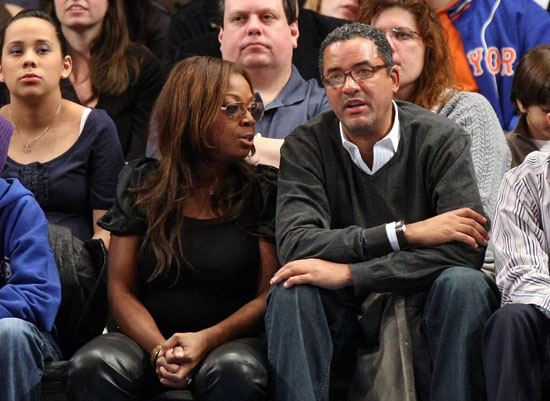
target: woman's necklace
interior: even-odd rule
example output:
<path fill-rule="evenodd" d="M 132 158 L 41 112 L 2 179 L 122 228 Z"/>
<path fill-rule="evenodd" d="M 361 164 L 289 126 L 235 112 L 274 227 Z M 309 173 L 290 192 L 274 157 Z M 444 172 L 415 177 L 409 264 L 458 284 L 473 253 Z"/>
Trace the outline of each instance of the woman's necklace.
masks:
<path fill-rule="evenodd" d="M 209 195 L 212 196 L 215 194 L 215 191 L 212 189 L 208 187 L 200 187 L 200 189 L 205 191 L 208 192 Z"/>
<path fill-rule="evenodd" d="M 18 134 L 20 140 L 24 147 L 24 153 L 28 155 L 31 151 L 31 146 L 43 136 L 49 129 L 56 119 L 59 114 L 62 107 L 62 103 L 60 103 L 58 107 L 55 115 L 51 122 L 44 129 L 44 130 L 29 143 L 23 142 L 22 135 L 17 126 L 14 119 L 12 114 L 12 110 L 11 105 L 9 111 L 11 120 Z"/>

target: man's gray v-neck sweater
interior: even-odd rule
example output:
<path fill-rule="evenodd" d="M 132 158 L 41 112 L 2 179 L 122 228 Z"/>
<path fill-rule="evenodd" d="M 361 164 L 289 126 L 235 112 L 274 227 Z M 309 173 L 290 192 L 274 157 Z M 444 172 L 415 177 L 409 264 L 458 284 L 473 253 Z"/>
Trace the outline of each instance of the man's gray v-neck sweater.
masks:
<path fill-rule="evenodd" d="M 292 260 L 307 258 L 318 258 L 350 265 L 356 294 L 372 292 L 391 292 L 408 293 L 427 288 L 442 270 L 451 266 L 466 266 L 478 269 L 482 264 L 485 247 L 474 248 L 461 242 L 453 242 L 436 246 L 413 247 L 405 251 L 393 252 L 386 233 L 385 224 L 403 219 L 407 223 L 417 222 L 454 209 L 468 207 L 484 214 L 476 182 L 474 169 L 470 154 L 470 137 L 461 127 L 448 119 L 407 102 L 398 102 L 401 137 L 398 148 L 392 159 L 373 175 L 368 175 L 355 165 L 342 145 L 337 116 L 331 111 L 325 112 L 299 127 L 286 139 L 283 146 L 279 178 L 277 210 L 277 243 L 280 262 L 284 264 Z"/>

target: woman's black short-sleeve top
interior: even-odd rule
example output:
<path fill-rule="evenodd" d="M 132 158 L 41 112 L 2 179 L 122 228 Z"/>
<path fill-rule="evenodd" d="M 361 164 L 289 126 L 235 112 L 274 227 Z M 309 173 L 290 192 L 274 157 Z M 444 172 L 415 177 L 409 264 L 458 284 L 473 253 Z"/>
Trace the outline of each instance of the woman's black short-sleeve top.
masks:
<path fill-rule="evenodd" d="M 139 298 L 151 314 L 163 335 L 168 337 L 177 332 L 188 332 L 197 331 L 219 323 L 255 297 L 259 278 L 260 267 L 259 238 L 274 243 L 274 230 L 277 170 L 267 166 L 259 166 L 255 168 L 260 175 L 255 182 L 250 203 L 244 215 L 235 220 L 186 218 L 180 236 L 184 257 L 188 263 L 181 269 L 180 277 L 176 280 L 176 269 L 172 268 L 167 275 L 152 281 L 148 280 L 155 268 L 157 260 L 151 246 L 147 246 L 138 258 L 138 274 L 140 286 Z M 120 173 L 115 204 L 99 222 L 101 226 L 116 235 L 134 235 L 143 236 L 147 228 L 146 220 L 134 211 L 135 193 L 129 192 L 127 188 L 138 188 L 158 166 L 155 159 L 141 159 L 129 163 Z"/>

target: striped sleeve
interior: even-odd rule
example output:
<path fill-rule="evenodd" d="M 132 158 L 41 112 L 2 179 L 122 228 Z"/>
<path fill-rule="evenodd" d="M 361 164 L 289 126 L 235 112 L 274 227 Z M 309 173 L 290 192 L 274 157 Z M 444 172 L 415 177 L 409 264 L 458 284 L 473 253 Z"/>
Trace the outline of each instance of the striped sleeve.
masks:
<path fill-rule="evenodd" d="M 550 318 L 550 284 L 549 261 L 550 223 L 550 156 L 540 152 L 532 152 L 521 165 L 509 171 L 505 176 L 500 189 L 493 231 L 495 251 L 496 280 L 502 295 L 502 304 L 517 303 L 535 305 Z"/>

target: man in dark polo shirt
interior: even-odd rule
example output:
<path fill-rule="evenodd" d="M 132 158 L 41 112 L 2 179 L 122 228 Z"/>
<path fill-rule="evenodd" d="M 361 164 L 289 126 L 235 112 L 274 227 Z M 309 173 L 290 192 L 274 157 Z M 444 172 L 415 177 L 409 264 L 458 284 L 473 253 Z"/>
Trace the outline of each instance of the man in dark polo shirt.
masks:
<path fill-rule="evenodd" d="M 256 153 L 250 162 L 278 165 L 283 139 L 296 127 L 329 107 L 325 92 L 319 85 L 320 78 L 316 64 L 320 43 L 329 32 L 348 21 L 325 16 L 307 9 L 297 10 L 298 0 L 212 0 L 202 1 L 196 0 L 182 8 L 171 24 L 169 32 L 168 49 L 166 62 L 169 66 L 180 60 L 194 55 L 220 57 L 243 65 L 251 77 L 254 90 L 259 92 L 266 107 L 262 120 L 256 123 L 256 131 L 260 134 L 255 141 Z M 150 143 L 148 155 L 155 154 L 154 145 Z M 237 24 L 233 19 L 236 12 L 240 13 Z M 220 18 L 213 18 L 218 13 Z"/>

